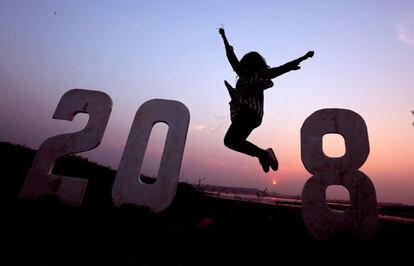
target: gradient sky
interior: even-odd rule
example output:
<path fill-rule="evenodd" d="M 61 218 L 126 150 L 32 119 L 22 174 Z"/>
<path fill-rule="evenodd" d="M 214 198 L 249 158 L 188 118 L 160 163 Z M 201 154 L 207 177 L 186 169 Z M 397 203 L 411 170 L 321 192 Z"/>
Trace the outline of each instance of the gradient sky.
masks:
<path fill-rule="evenodd" d="M 359 113 L 367 123 L 371 150 L 368 160 L 361 169 L 374 183 L 379 201 L 414 204 L 414 117 L 410 111 L 414 109 L 414 1 L 95 1 L 12 1 L 0 0 L 0 141 L 7 141 L 36 148 L 46 139 L 57 134 L 77 131 L 83 128 L 87 120 L 87 115 L 78 115 L 73 122 L 54 120 L 51 117 L 63 93 L 73 88 L 91 89 L 106 92 L 113 99 L 113 109 L 103 141 L 99 147 L 81 155 L 117 169 L 136 110 L 143 102 L 155 98 L 174 99 L 182 102 L 190 109 L 191 119 L 180 180 L 197 183 L 264 188 L 287 194 L 299 194 L 310 175 L 300 160 L 300 129 L 305 119 L 315 111 L 324 108 L 347 108 Z M 264 174 L 256 159 L 231 151 L 223 146 L 223 137 L 229 125 L 228 95 L 223 83 L 224 78 L 234 85 L 236 77 L 226 59 L 222 41 L 216 29 L 222 22 L 229 40 L 239 58 L 249 51 L 257 51 L 265 57 L 269 65 L 276 66 L 303 55 L 309 50 L 315 50 L 315 57 L 302 63 L 302 69 L 277 78 L 274 87 L 265 92 L 265 114 L 262 126 L 253 132 L 249 140 L 264 148 L 272 147 L 279 159 L 281 169 L 275 173 Z M 143 174 L 156 175 L 167 127 L 156 125 L 148 148 L 143 170 Z M 329 139 L 325 142 L 326 152 L 334 155 L 341 151 L 340 141 Z M 343 197 L 346 191 L 337 188 L 328 190 L 329 197 Z M 277 186 L 272 185 L 272 180 L 277 180 Z"/>

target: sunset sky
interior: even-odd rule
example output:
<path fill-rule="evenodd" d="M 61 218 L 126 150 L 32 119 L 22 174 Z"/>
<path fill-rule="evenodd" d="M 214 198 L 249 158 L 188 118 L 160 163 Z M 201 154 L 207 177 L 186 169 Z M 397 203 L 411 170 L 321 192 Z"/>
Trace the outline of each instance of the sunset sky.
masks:
<path fill-rule="evenodd" d="M 0 0 L 0 140 L 25 145 L 37 149 L 44 140 L 58 134 L 78 131 L 86 125 L 87 115 L 78 115 L 73 122 L 51 119 L 60 97 L 67 91 L 74 88 L 98 90 L 106 93 L 113 99 L 113 109 L 102 143 L 94 150 L 79 154 L 117 170 L 135 113 L 143 102 L 156 98 L 179 100 L 189 108 L 191 117 L 180 180 L 195 183 L 264 188 L 287 194 L 299 194 L 310 175 L 300 160 L 300 129 L 305 119 L 315 111 L 325 108 L 345 108 L 359 113 L 367 123 L 370 145 L 370 157 L 361 169 L 374 183 L 379 201 L 414 204 L 414 117 L 411 112 L 414 108 L 414 1 L 141 1 L 14 1 Z M 262 125 L 253 132 L 249 139 L 262 148 L 273 147 L 279 160 L 280 171 L 264 174 L 257 159 L 227 149 L 223 144 L 223 138 L 229 125 L 229 97 L 223 83 L 225 79 L 235 85 L 236 76 L 226 59 L 223 44 L 217 29 L 222 23 L 239 59 L 248 51 L 259 51 L 271 66 L 277 66 L 303 55 L 310 50 L 315 50 L 315 56 L 301 64 L 302 69 L 276 78 L 274 87 L 265 92 L 265 113 Z M 167 127 L 156 125 L 147 152 L 143 173 L 156 176 Z M 332 139 L 325 143 L 326 152 L 335 155 L 341 151 L 340 141 Z M 345 191 L 338 189 L 327 193 L 332 198 L 342 198 Z"/>

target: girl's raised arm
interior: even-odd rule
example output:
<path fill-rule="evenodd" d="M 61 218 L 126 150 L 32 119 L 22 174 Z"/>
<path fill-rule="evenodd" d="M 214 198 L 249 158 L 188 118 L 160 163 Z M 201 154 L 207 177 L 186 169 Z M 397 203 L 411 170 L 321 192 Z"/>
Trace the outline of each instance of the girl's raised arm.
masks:
<path fill-rule="evenodd" d="M 240 76 L 240 63 L 235 54 L 233 48 L 229 43 L 226 37 L 225 32 L 223 28 L 220 28 L 219 31 L 220 35 L 221 35 L 225 46 L 226 54 L 227 57 L 229 62 L 231 65 L 234 71 Z"/>

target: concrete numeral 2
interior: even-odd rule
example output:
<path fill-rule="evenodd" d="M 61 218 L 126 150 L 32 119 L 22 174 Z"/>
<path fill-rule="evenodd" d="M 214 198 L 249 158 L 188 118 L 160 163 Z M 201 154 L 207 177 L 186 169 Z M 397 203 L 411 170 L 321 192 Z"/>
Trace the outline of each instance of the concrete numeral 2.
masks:
<path fill-rule="evenodd" d="M 79 132 L 60 135 L 49 138 L 42 143 L 35 157 L 19 195 L 20 199 L 36 199 L 40 197 L 51 195 L 57 196 L 65 205 L 80 206 L 88 181 L 84 179 L 53 175 L 50 173 L 57 159 L 64 155 L 87 151 L 93 149 L 99 145 L 102 139 L 112 108 L 112 99 L 106 94 L 101 92 L 88 90 L 74 89 L 65 93 L 62 97 L 52 118 L 72 121 L 76 114 L 81 113 L 89 113 L 89 119 L 85 128 Z"/>

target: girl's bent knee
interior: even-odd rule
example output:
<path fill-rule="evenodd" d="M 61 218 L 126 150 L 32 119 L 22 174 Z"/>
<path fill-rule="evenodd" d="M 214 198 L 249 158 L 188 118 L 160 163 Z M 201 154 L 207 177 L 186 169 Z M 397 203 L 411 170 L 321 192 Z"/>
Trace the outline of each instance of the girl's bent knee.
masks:
<path fill-rule="evenodd" d="M 231 149 L 235 147 L 236 145 L 237 147 L 237 142 L 229 136 L 227 134 L 224 139 L 224 145 L 227 147 Z"/>

